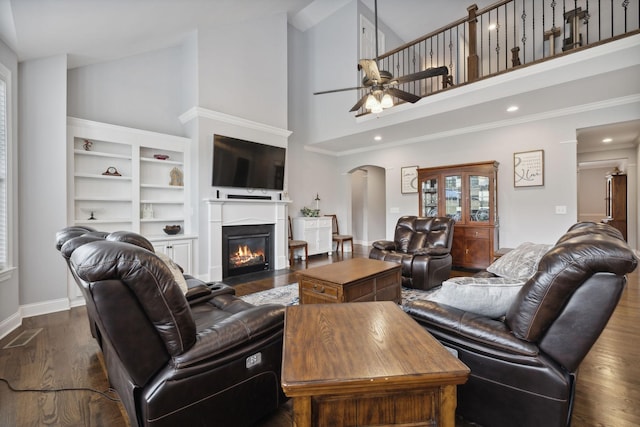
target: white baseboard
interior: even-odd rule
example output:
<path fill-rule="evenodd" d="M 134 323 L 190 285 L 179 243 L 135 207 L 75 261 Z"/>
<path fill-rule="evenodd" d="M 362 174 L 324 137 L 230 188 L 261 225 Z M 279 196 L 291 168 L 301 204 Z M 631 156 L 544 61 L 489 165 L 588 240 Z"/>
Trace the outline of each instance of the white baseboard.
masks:
<path fill-rule="evenodd" d="M 60 311 L 69 310 L 71 306 L 68 298 L 62 298 L 58 299 L 46 301 L 37 303 L 24 305 L 20 307 L 21 315 L 23 318 L 36 316 Z"/>
<path fill-rule="evenodd" d="M 9 317 L 0 323 L 0 339 L 2 339 L 14 330 L 22 325 L 22 319 L 30 317 L 68 310 L 71 308 L 85 305 L 85 300 L 81 297 L 72 301 L 65 298 L 24 305 L 20 307 L 19 311 Z"/>
<path fill-rule="evenodd" d="M 6 336 L 11 332 L 17 328 L 22 325 L 22 318 L 19 311 L 18 311 L 6 319 L 0 322 L 0 340 Z"/>

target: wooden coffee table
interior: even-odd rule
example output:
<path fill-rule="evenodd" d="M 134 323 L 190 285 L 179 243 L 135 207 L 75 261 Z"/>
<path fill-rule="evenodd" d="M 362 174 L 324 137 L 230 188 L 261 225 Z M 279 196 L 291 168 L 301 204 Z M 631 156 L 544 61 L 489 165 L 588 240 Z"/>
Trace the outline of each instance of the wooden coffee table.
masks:
<path fill-rule="evenodd" d="M 314 426 L 341 427 L 367 425 L 386 425 L 455 427 L 456 385 L 465 383 L 470 372 L 468 367 L 461 362 L 395 304 L 387 301 L 352 304 L 315 304 L 286 307 L 281 385 L 286 395 L 292 398 L 294 425 L 298 427 Z"/>
<path fill-rule="evenodd" d="M 300 304 L 321 303 L 335 303 L 388 300 L 401 303 L 401 266 L 395 263 L 365 258 L 356 258 L 313 268 L 302 270 L 298 274 Z"/>

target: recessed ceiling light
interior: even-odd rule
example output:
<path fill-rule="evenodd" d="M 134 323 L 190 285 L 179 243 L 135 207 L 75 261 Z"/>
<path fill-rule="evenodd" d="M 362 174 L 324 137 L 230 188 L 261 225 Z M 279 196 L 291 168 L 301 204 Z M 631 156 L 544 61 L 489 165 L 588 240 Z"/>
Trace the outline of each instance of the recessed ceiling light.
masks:
<path fill-rule="evenodd" d="M 497 25 L 495 24 L 491 24 L 488 26 L 488 30 L 491 31 L 496 29 L 497 27 Z"/>
<path fill-rule="evenodd" d="M 374 140 L 377 141 L 381 141 L 382 139 L 383 138 L 379 135 L 375 135 L 377 136 L 374 136 Z"/>
<path fill-rule="evenodd" d="M 511 106 L 507 108 L 507 112 L 514 112 L 518 110 L 519 108 L 518 106 L 514 105 L 512 106 Z"/>
<path fill-rule="evenodd" d="M 612 138 L 606 138 L 601 141 L 604 143 L 611 143 L 613 141 Z"/>

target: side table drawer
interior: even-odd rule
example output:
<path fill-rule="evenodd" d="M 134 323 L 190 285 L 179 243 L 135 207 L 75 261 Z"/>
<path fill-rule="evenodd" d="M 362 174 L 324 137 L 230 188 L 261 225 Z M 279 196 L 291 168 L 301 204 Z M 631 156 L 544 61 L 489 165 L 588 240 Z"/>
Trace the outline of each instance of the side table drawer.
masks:
<path fill-rule="evenodd" d="M 338 302 L 338 291 L 337 287 L 330 285 L 325 282 L 320 281 L 308 278 L 302 278 L 299 283 L 300 303 L 304 304 L 307 303 L 325 303 Z"/>

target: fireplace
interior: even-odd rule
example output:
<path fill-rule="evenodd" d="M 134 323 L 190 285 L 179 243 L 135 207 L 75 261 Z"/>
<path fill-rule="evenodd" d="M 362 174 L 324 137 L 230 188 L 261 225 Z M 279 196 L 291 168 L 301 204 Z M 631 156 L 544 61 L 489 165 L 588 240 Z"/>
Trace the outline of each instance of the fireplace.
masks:
<path fill-rule="evenodd" d="M 223 278 L 245 274 L 260 271 L 272 270 L 274 263 L 273 252 L 274 254 L 273 240 L 274 224 L 262 224 L 258 225 L 222 226 L 222 256 Z"/>

